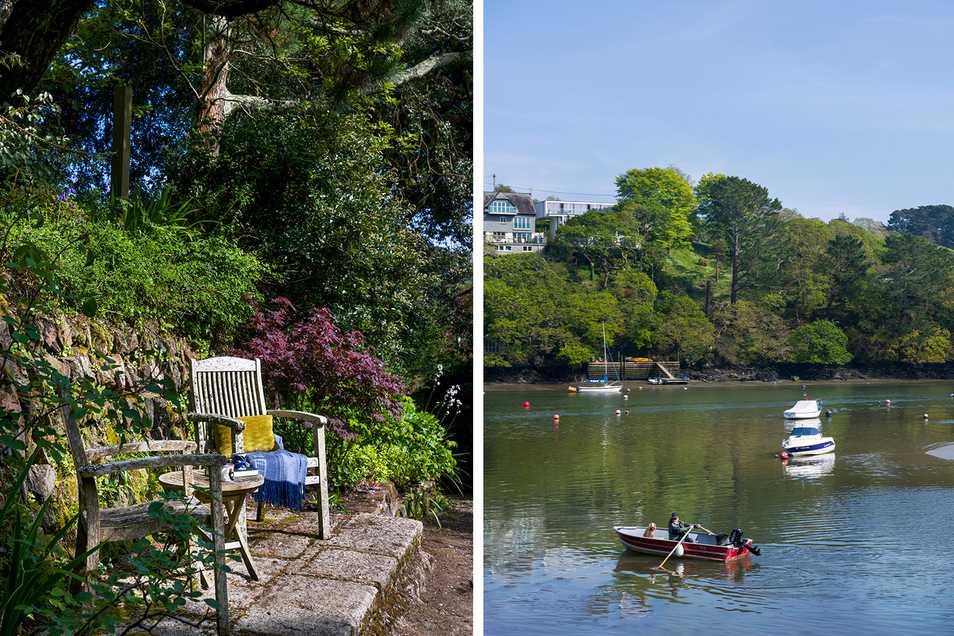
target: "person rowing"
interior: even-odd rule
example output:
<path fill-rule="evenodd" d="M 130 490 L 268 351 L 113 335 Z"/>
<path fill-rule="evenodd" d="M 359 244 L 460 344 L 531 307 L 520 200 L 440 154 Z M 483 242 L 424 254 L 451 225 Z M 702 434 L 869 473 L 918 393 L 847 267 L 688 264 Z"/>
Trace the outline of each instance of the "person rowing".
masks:
<path fill-rule="evenodd" d="M 685 524 L 681 522 L 677 513 L 673 511 L 668 528 L 669 536 L 669 540 L 680 540 L 686 534 L 684 542 L 694 543 L 693 539 L 687 534 L 696 527 L 694 524 Z"/>

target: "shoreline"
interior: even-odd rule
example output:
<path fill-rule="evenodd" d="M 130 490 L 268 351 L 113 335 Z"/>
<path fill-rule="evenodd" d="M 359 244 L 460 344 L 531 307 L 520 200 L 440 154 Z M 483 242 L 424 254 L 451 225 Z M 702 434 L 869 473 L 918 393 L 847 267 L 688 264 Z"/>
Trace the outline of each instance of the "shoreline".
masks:
<path fill-rule="evenodd" d="M 783 380 L 769 381 L 747 380 L 732 380 L 690 381 L 689 385 L 653 385 L 641 380 L 631 380 L 622 382 L 624 388 L 640 387 L 644 390 L 681 390 L 685 387 L 699 389 L 732 387 L 733 388 L 762 388 L 776 386 L 803 386 L 862 385 L 925 383 L 951 383 L 954 387 L 954 380 L 945 378 L 918 379 L 912 378 L 880 378 L 855 378 L 838 380 L 832 379 L 808 380 Z M 505 391 L 520 389 L 541 390 L 566 389 L 571 382 L 548 381 L 540 382 L 519 382 L 485 381 L 483 387 L 484 392 Z"/>

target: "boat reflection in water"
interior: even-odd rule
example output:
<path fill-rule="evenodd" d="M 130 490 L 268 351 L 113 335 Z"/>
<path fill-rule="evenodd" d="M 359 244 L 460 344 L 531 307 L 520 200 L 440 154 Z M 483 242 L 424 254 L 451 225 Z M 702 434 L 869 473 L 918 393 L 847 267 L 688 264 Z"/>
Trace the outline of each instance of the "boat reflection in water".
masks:
<path fill-rule="evenodd" d="M 831 453 L 825 455 L 794 457 L 786 460 L 782 460 L 783 469 L 786 476 L 795 479 L 809 480 L 818 479 L 832 473 L 834 469 L 835 461 L 835 454 Z"/>
<path fill-rule="evenodd" d="M 743 593 L 744 587 L 736 587 L 753 568 L 759 568 L 751 559 L 741 559 L 727 562 L 697 561 L 678 561 L 667 565 L 664 570 L 656 569 L 660 562 L 659 557 L 636 554 L 628 551 L 620 555 L 614 570 L 614 583 L 600 592 L 604 595 L 615 596 L 614 604 L 625 613 L 643 613 L 648 611 L 654 599 L 679 603 L 686 603 L 686 598 L 697 592 L 712 594 L 721 598 Z"/>
<path fill-rule="evenodd" d="M 785 419 L 783 422 L 785 431 L 789 433 L 795 428 L 809 427 L 821 430 L 822 426 L 822 421 L 818 418 L 813 419 L 804 419 L 800 420 L 790 419 Z"/>

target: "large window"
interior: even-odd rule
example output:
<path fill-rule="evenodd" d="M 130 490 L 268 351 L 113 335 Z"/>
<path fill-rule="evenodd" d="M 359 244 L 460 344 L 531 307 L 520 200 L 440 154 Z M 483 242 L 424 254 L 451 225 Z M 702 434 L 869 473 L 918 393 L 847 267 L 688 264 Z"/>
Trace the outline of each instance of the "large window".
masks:
<path fill-rule="evenodd" d="M 519 229 L 528 230 L 532 229 L 532 217 L 526 216 L 517 216 L 514 218 L 513 225 L 514 229 Z"/>
<path fill-rule="evenodd" d="M 490 205 L 489 209 L 491 213 L 502 214 L 516 214 L 517 210 L 511 202 L 505 199 L 495 199 Z"/>

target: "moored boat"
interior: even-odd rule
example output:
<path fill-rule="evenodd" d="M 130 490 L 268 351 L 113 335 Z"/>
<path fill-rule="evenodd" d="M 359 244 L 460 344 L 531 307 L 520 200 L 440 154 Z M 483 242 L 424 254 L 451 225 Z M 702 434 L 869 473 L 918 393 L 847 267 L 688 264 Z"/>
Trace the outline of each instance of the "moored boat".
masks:
<path fill-rule="evenodd" d="M 833 452 L 835 448 L 834 438 L 822 436 L 820 430 L 814 427 L 796 427 L 782 443 L 783 450 L 790 456 L 818 455 Z"/>
<path fill-rule="evenodd" d="M 576 386 L 575 388 L 578 393 L 620 393 L 623 385 L 609 383 L 608 379 L 604 378 L 599 380 L 589 380 Z"/>
<path fill-rule="evenodd" d="M 594 380 L 588 380 L 576 386 L 576 392 L 581 393 L 620 393 L 622 388 L 622 383 L 611 383 L 605 372 L 602 378 Z M 608 362 L 605 331 L 605 323 L 602 327 L 604 353 L 603 358 L 604 363 Z"/>
<path fill-rule="evenodd" d="M 727 535 L 690 531 L 688 537 L 692 542 L 686 541 L 670 540 L 666 529 L 657 529 L 651 537 L 645 536 L 646 526 L 621 527 L 613 527 L 619 538 L 626 548 L 636 552 L 665 556 L 675 549 L 673 556 L 681 558 L 688 558 L 723 562 L 742 558 L 750 554 L 760 554 L 760 550 L 753 544 L 752 539 L 743 537 L 741 529 L 736 529 Z"/>
<path fill-rule="evenodd" d="M 818 400 L 799 400 L 789 409 L 783 412 L 784 419 L 812 419 L 819 418 L 822 410 L 822 403 Z"/>

